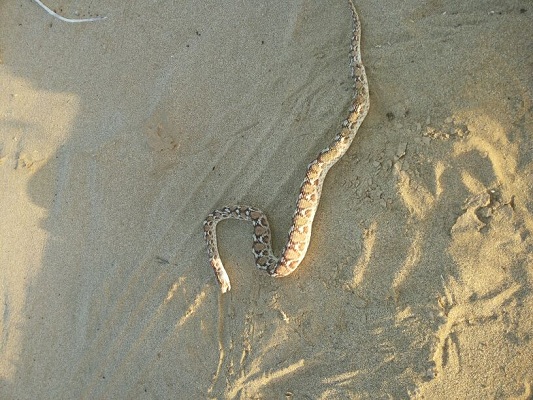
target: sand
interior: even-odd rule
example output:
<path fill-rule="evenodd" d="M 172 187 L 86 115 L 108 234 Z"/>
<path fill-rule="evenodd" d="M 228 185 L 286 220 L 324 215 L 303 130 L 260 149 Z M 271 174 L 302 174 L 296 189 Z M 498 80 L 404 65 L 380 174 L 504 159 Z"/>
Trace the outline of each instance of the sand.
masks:
<path fill-rule="evenodd" d="M 347 113 L 351 92 L 348 52 L 351 28 L 350 12 L 345 1 L 214 1 L 146 2 L 50 0 L 45 3 L 68 18 L 107 16 L 103 21 L 73 24 L 53 18 L 31 0 L 0 3 L 0 240 L 0 399 L 230 399 L 533 398 L 533 137 L 533 5 L 528 1 L 356 1 L 363 26 L 363 52 L 371 93 L 371 109 L 348 154 L 328 173 L 308 255 L 296 273 L 276 280 L 253 267 L 249 224 L 231 220 L 219 226 L 219 246 L 232 283 L 232 291 L 222 296 L 206 258 L 201 223 L 215 207 L 238 203 L 255 205 L 269 214 L 276 248 L 282 248 L 305 167 L 334 136 Z"/>

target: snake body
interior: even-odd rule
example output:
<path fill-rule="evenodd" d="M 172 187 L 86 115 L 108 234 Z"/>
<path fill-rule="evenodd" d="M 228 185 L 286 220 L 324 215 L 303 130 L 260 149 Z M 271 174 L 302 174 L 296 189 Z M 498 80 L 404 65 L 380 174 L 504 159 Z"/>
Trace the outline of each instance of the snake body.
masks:
<path fill-rule="evenodd" d="M 231 218 L 252 222 L 254 228 L 253 235 L 253 250 L 256 266 L 274 277 L 283 277 L 289 275 L 299 266 L 306 254 L 310 241 L 313 221 L 320 199 L 323 183 L 329 169 L 346 153 L 367 113 L 369 108 L 369 94 L 367 78 L 361 59 L 360 43 L 361 33 L 360 21 L 352 0 L 348 0 L 353 20 L 353 31 L 350 54 L 355 93 L 349 109 L 349 116 L 343 121 L 340 131 L 329 146 L 321 151 L 316 159 L 308 165 L 304 181 L 301 186 L 287 241 L 279 258 L 274 255 L 271 246 L 271 232 L 266 215 L 260 210 L 254 207 L 241 205 L 230 206 L 215 210 L 207 216 L 204 222 L 204 235 L 207 245 L 209 260 L 223 293 L 231 289 L 230 280 L 220 258 L 217 246 L 216 231 L 216 226 L 220 221 Z"/>

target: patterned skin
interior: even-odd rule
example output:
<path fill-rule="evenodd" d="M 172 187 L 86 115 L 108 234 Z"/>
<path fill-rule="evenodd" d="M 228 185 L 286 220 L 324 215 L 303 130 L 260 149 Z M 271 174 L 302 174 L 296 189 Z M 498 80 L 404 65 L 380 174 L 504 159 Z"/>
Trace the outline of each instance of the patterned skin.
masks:
<path fill-rule="evenodd" d="M 346 153 L 367 113 L 369 108 L 369 94 L 367 78 L 361 59 L 360 45 L 361 31 L 359 18 L 352 0 L 348 0 L 353 19 L 353 31 L 350 54 L 355 93 L 347 119 L 343 121 L 340 133 L 336 135 L 332 143 L 326 148 L 321 151 L 317 158 L 308 165 L 304 181 L 301 186 L 287 241 L 279 259 L 273 254 L 271 246 L 271 232 L 266 215 L 260 210 L 254 207 L 239 205 L 231 206 L 216 210 L 209 214 L 204 222 L 204 235 L 207 245 L 209 259 L 223 293 L 231 289 L 230 281 L 221 261 L 217 246 L 216 231 L 216 226 L 220 221 L 231 218 L 252 222 L 254 229 L 252 250 L 254 255 L 257 268 L 264 270 L 274 277 L 283 277 L 293 273 L 305 257 L 311 238 L 313 220 L 319 203 L 324 180 L 329 169 Z"/>

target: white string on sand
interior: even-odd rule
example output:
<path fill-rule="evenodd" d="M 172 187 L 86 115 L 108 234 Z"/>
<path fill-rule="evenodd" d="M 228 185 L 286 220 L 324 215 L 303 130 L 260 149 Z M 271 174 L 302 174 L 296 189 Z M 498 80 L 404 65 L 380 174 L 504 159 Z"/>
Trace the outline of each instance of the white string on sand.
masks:
<path fill-rule="evenodd" d="M 73 19 L 67 18 L 64 17 L 58 14 L 49 8 L 39 0 L 33 0 L 49 14 L 57 18 L 62 21 L 70 23 L 89 22 L 97 21 L 102 20 L 106 18 L 105 16 L 100 16 L 92 18 Z"/>

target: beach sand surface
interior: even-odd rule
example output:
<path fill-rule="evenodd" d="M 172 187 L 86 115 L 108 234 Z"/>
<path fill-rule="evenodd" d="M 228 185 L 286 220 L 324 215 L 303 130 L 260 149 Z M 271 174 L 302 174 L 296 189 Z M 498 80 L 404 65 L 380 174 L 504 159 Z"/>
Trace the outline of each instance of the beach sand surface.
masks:
<path fill-rule="evenodd" d="M 283 248 L 305 168 L 338 132 L 353 95 L 348 53 L 351 36 L 351 14 L 346 1 L 259 1 L 255 0 L 152 2 L 49 0 L 45 4 L 67 18 L 107 17 L 97 22 L 70 23 L 57 20 L 31 0 L 1 2 L 0 6 L 0 399 L 403 399 L 533 398 L 533 4 L 526 0 L 419 1 L 356 1 L 363 28 L 362 49 L 370 87 L 371 109 L 348 153 L 332 168 L 325 182 L 307 258 L 291 276 L 276 280 L 253 267 L 251 225 L 231 220 L 219 225 L 219 248 L 233 288 L 223 296 L 208 263 L 201 222 L 212 209 L 231 204 L 249 204 L 266 211 L 272 225 L 274 248 Z"/>

